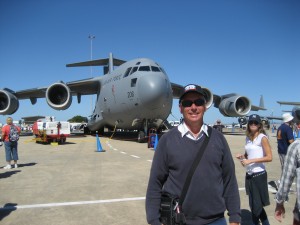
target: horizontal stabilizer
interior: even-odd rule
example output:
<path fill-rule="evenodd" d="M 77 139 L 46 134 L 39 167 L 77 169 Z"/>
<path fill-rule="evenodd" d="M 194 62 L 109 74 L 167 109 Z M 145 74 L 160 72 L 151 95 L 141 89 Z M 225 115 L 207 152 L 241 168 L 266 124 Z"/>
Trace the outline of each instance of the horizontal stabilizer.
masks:
<path fill-rule="evenodd" d="M 251 107 L 251 111 L 255 111 L 264 110 L 268 110 L 265 108 L 253 105 Z"/>
<path fill-rule="evenodd" d="M 74 67 L 91 66 L 105 66 L 109 65 L 109 58 L 104 59 L 92 60 L 88 61 L 75 63 L 65 65 L 67 66 L 65 67 Z M 126 61 L 114 58 L 113 61 L 113 65 L 115 66 L 119 66 L 126 62 Z"/>

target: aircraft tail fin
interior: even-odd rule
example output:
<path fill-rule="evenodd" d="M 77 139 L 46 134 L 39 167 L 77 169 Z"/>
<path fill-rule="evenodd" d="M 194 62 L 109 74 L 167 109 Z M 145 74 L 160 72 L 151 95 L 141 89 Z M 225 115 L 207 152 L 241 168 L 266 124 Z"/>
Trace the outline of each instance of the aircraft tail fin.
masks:
<path fill-rule="evenodd" d="M 264 100 L 263 95 L 261 95 L 260 100 L 259 107 L 261 108 L 265 108 L 264 104 Z"/>
<path fill-rule="evenodd" d="M 251 105 L 251 111 L 266 110 L 265 106 L 264 105 L 264 100 L 263 95 L 261 95 L 260 100 L 259 106 Z"/>
<path fill-rule="evenodd" d="M 110 53 L 109 56 L 109 58 L 100 59 L 87 61 L 75 63 L 67 64 L 66 67 L 74 67 L 91 66 L 104 66 L 104 73 L 110 73 L 113 71 L 113 67 L 115 66 L 119 66 L 126 62 L 126 61 L 114 58 L 113 57 L 112 53 Z"/>

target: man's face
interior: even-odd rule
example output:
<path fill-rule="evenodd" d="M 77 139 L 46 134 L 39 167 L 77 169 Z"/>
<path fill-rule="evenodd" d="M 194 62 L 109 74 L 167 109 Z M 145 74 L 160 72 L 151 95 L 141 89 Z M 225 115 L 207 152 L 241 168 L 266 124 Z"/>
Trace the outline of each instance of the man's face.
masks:
<path fill-rule="evenodd" d="M 12 122 L 13 122 L 11 118 L 7 118 L 6 122 L 7 120 L 7 124 L 12 124 Z"/>
<path fill-rule="evenodd" d="M 181 114 L 182 113 L 184 120 L 186 124 L 192 124 L 203 123 L 203 117 L 206 110 L 205 102 L 203 105 L 199 106 L 198 106 L 194 103 L 189 106 L 184 107 L 184 101 L 191 101 L 193 102 L 199 99 L 203 99 L 204 101 L 204 97 L 201 95 L 195 92 L 190 92 L 192 93 L 187 93 L 182 100 L 180 106 L 179 105 Z"/>

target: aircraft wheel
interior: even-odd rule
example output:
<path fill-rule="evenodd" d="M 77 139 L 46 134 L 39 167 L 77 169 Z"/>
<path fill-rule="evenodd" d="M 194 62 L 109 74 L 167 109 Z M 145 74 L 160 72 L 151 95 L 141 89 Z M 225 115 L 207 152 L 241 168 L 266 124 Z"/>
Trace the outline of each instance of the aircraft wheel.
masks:
<path fill-rule="evenodd" d="M 139 131 L 138 136 L 138 143 L 144 143 L 145 141 L 145 133 L 143 131 Z"/>
<path fill-rule="evenodd" d="M 89 128 L 88 127 L 84 127 L 84 134 L 91 134 L 91 132 Z"/>

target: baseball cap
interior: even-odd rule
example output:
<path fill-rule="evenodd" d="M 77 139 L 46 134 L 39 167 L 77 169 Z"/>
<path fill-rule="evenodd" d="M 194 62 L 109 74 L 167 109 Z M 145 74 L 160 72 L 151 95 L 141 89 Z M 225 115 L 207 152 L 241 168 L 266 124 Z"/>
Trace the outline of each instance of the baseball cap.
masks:
<path fill-rule="evenodd" d="M 201 87 L 201 86 L 193 84 L 188 84 L 190 85 L 185 86 L 182 92 L 181 91 L 180 99 L 179 97 L 180 101 L 181 101 L 185 94 L 192 92 L 195 92 L 200 94 L 204 96 L 206 96 L 205 93 Z"/>
<path fill-rule="evenodd" d="M 253 121 L 257 121 L 255 122 L 261 123 L 261 119 L 259 115 L 255 114 L 253 114 L 249 116 L 248 122 Z"/>

